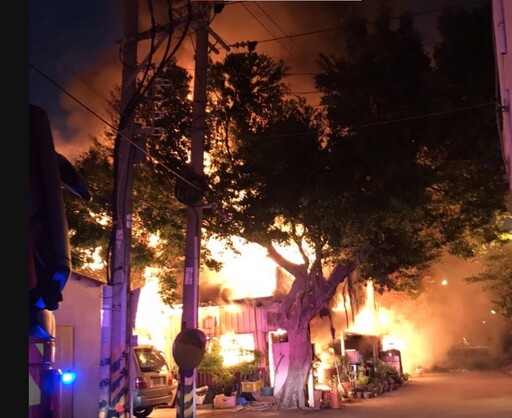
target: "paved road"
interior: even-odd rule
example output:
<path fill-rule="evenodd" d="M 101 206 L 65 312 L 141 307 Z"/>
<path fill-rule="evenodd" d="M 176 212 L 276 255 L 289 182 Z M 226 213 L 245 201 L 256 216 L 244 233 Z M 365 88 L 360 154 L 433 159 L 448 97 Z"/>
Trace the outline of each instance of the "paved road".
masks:
<path fill-rule="evenodd" d="M 340 409 L 279 410 L 273 409 L 257 410 L 246 407 L 231 409 L 204 409 L 206 405 L 198 406 L 196 416 L 202 418 L 284 418 L 293 417 L 328 418 L 472 418 L 512 418 L 512 376 L 501 371 L 494 372 L 471 372 L 428 374 L 413 378 L 397 390 L 386 393 L 376 398 L 350 401 L 342 404 Z M 175 408 L 158 408 L 147 418 L 177 418 Z"/>

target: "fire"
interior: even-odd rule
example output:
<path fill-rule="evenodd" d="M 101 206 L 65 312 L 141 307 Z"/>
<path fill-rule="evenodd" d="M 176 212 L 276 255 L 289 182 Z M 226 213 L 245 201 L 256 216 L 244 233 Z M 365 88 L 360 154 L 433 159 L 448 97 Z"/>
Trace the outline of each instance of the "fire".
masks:
<path fill-rule="evenodd" d="M 208 243 L 208 247 L 212 254 L 216 254 L 222 261 L 224 265 L 220 272 L 208 271 L 204 278 L 209 284 L 216 284 L 220 285 L 222 289 L 229 289 L 232 300 L 236 299 L 253 298 L 262 297 L 271 295 L 276 286 L 276 277 L 275 272 L 277 265 L 267 257 L 264 248 L 255 244 L 245 244 L 240 240 L 236 240 L 235 244 L 240 254 L 237 254 L 233 251 L 228 249 L 223 242 L 214 240 Z"/>
<path fill-rule="evenodd" d="M 276 272 L 277 264 L 268 257 L 264 248 L 256 244 L 248 243 L 239 238 L 234 237 L 236 252 L 229 249 L 224 242 L 217 240 L 211 240 L 206 244 L 209 250 L 225 264 L 220 272 L 209 271 L 202 277 L 208 284 L 221 286 L 221 289 L 228 289 L 232 300 L 264 297 L 271 296 L 276 289 Z M 302 262 L 299 253 L 290 247 L 280 247 L 279 251 L 288 259 L 293 262 Z"/>
<path fill-rule="evenodd" d="M 168 326 L 168 317 L 170 316 L 172 309 L 163 303 L 159 295 L 158 283 L 158 279 L 151 274 L 151 270 L 146 270 L 146 282 L 140 293 L 136 318 L 135 321 L 135 335 L 137 335 L 139 344 L 152 344 L 163 352 L 165 348 L 165 331 Z"/>
<path fill-rule="evenodd" d="M 374 284 L 370 281 L 367 286 L 365 306 L 356 314 L 353 323 L 343 332 L 381 337 L 383 351 L 393 348 L 401 351 L 404 371 L 413 371 L 416 367 L 426 365 L 434 350 L 424 350 L 428 347 L 430 337 L 420 332 L 418 326 L 396 311 L 382 307 L 375 299 Z M 264 249 L 257 245 L 245 243 L 239 239 L 235 242 L 238 253 L 230 250 L 220 241 L 208 242 L 209 249 L 223 261 L 225 267 L 218 273 L 213 272 L 201 273 L 201 279 L 210 284 L 216 284 L 225 289 L 229 289 L 231 300 L 247 298 L 255 298 L 269 296 L 276 290 L 276 264 L 268 258 Z M 135 332 L 138 336 L 139 342 L 153 344 L 163 351 L 165 347 L 173 344 L 165 340 L 166 335 L 177 335 L 180 329 L 169 329 L 179 327 L 179 320 L 171 320 L 175 316 L 181 316 L 181 309 L 172 309 L 162 303 L 158 293 L 158 283 L 148 270 L 146 284 L 141 290 L 138 307 Z M 220 339 L 226 364 L 230 365 L 240 361 L 240 348 L 250 350 L 254 349 L 254 336 L 228 334 Z M 332 343 L 328 329 L 323 329 L 312 333 L 312 341 L 315 345 L 320 361 L 318 372 L 319 382 L 323 380 L 324 371 L 333 367 L 333 354 L 328 350 Z M 207 328 L 219 325 L 219 309 L 229 310 L 238 308 L 235 304 L 225 304 L 221 306 L 200 307 L 198 321 L 208 335 Z M 341 300 L 333 310 L 333 320 L 339 324 L 345 321 L 345 306 L 350 310 L 350 300 L 346 296 L 345 301 Z M 298 254 L 290 253 L 286 255 L 296 262 L 300 262 Z"/>
<path fill-rule="evenodd" d="M 244 362 L 249 362 L 254 360 L 254 354 L 245 350 L 248 350 L 253 352 L 255 348 L 254 334 L 223 334 L 219 340 L 221 348 L 221 353 L 223 357 L 223 366 L 230 366 Z"/>
<path fill-rule="evenodd" d="M 405 372 L 411 373 L 416 367 L 427 364 L 432 356 L 434 350 L 433 346 L 430 350 L 425 350 L 425 347 L 429 347 L 429 337 L 421 332 L 416 325 L 402 314 L 382 306 L 375 300 L 375 293 L 373 283 L 369 281 L 366 287 L 366 296 L 365 305 L 355 316 L 354 322 L 344 331 L 349 333 L 381 337 L 381 342 L 382 350 L 397 349 L 401 351 L 402 363 Z M 350 300 L 347 295 L 344 302 L 341 300 L 333 311 L 343 316 L 345 308 L 350 309 Z"/>

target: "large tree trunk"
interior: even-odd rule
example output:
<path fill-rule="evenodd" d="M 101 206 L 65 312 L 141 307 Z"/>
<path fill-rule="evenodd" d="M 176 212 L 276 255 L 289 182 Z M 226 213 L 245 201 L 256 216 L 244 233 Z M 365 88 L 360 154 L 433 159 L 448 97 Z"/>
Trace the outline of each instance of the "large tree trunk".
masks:
<path fill-rule="evenodd" d="M 288 331 L 289 357 L 289 363 L 287 376 L 285 381 L 279 392 L 275 394 L 279 401 L 278 408 L 303 408 L 306 406 L 305 391 L 305 386 L 312 362 L 312 348 L 307 328 L 301 328 Z"/>
<path fill-rule="evenodd" d="M 270 249 L 269 254 L 279 265 L 294 275 L 295 279 L 288 294 L 283 299 L 280 304 L 277 319 L 279 326 L 287 331 L 289 348 L 289 362 L 288 373 L 283 385 L 276 393 L 279 408 L 306 408 L 305 391 L 305 385 L 313 360 L 309 329 L 310 322 L 318 313 L 332 298 L 339 284 L 351 274 L 355 267 L 350 264 L 336 266 L 327 279 L 322 275 L 320 268 L 307 270 L 306 266 L 293 264 L 284 259 L 275 250 Z M 321 266 L 318 259 L 313 265 Z"/>

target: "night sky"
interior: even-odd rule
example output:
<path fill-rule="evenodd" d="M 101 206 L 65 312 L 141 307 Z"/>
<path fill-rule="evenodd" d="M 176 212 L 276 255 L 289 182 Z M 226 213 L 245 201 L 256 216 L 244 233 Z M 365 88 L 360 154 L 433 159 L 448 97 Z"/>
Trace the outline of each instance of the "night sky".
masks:
<path fill-rule="evenodd" d="M 106 124 L 100 118 L 109 120 L 105 110 L 110 91 L 120 83 L 121 68 L 118 42 L 123 32 L 123 2 L 119 0 L 66 1 L 62 0 L 29 0 L 29 102 L 45 108 L 50 116 L 57 150 L 72 159 L 90 143 L 90 136 L 100 135 Z M 298 1 L 228 2 L 221 13 L 214 17 L 210 27 L 229 45 L 247 41 L 259 41 L 256 51 L 284 59 L 291 68 L 292 75 L 288 80 L 294 92 L 302 94 L 313 104 L 319 104 L 319 95 L 313 93 L 312 73 L 316 70 L 315 61 L 319 53 L 332 53 L 334 31 L 326 30 L 339 26 L 341 17 L 352 12 L 363 14 L 371 20 L 377 7 L 382 3 L 390 5 L 396 18 L 405 10 L 413 13 L 416 26 L 421 31 L 427 50 L 436 39 L 436 21 L 439 11 L 443 6 L 466 5 L 470 7 L 479 4 L 474 0 L 363 0 L 359 1 Z M 193 36 L 189 36 L 177 51 L 178 61 L 186 68 L 193 70 Z M 139 31 L 148 29 L 147 2 L 139 1 L 140 9 Z M 139 48 L 140 61 L 145 57 L 146 48 L 141 41 Z M 219 54 L 209 54 L 214 60 L 223 58 L 224 51 Z M 232 48 L 231 52 L 244 52 L 245 48 Z"/>

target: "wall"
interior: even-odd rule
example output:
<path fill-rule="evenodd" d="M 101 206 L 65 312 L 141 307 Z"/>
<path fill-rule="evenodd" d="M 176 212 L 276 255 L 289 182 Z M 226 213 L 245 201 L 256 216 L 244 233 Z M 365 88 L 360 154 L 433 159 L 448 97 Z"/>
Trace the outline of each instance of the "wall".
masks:
<path fill-rule="evenodd" d="M 98 416 L 100 395 L 99 388 L 100 377 L 99 372 L 101 340 L 101 326 L 100 319 L 101 307 L 102 285 L 96 281 L 79 275 L 73 274 L 63 291 L 63 300 L 55 314 L 57 326 L 56 345 L 56 367 L 65 370 L 71 368 L 77 372 L 77 378 L 73 386 L 63 390 L 63 413 L 62 418 L 90 418 Z"/>
<path fill-rule="evenodd" d="M 508 0 L 493 0 L 493 23 L 495 43 L 495 52 L 501 101 L 503 122 L 502 121 L 501 136 L 502 146 L 509 182 L 509 189 L 511 197 L 512 195 L 512 119 L 511 108 L 512 86 L 512 1 Z"/>

